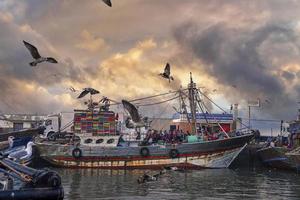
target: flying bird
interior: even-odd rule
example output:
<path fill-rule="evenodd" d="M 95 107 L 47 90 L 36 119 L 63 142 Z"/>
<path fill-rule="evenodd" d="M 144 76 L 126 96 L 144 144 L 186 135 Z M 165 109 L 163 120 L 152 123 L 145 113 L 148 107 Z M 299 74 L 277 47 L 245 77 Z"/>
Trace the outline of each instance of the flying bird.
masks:
<path fill-rule="evenodd" d="M 141 122 L 141 119 L 137 109 L 134 105 L 129 102 L 125 100 L 122 100 L 122 103 L 124 107 L 129 113 L 133 122 L 137 122 L 135 123 Z"/>
<path fill-rule="evenodd" d="M 39 53 L 37 48 L 31 44 L 23 40 L 23 42 L 25 46 L 30 52 L 30 53 L 35 60 L 36 61 L 34 61 L 30 63 L 29 63 L 32 67 L 37 65 L 39 63 L 47 61 L 47 62 L 54 63 L 58 63 L 54 58 L 50 57 L 41 57 Z"/>
<path fill-rule="evenodd" d="M 71 92 L 77 92 L 77 90 L 73 87 L 72 86 L 68 88 Z"/>
<path fill-rule="evenodd" d="M 84 88 L 83 90 L 77 98 L 81 98 L 85 96 L 86 96 L 89 92 L 91 96 L 92 95 L 100 93 L 100 92 L 92 88 Z"/>
<path fill-rule="evenodd" d="M 170 80 L 174 80 L 172 76 L 170 76 L 170 65 L 168 62 L 165 67 L 164 71 L 165 72 L 158 74 L 164 78 L 169 79 L 169 81 L 170 83 Z"/>
<path fill-rule="evenodd" d="M 110 7 L 112 7 L 112 5 L 111 0 L 102 0 L 104 3 Z"/>

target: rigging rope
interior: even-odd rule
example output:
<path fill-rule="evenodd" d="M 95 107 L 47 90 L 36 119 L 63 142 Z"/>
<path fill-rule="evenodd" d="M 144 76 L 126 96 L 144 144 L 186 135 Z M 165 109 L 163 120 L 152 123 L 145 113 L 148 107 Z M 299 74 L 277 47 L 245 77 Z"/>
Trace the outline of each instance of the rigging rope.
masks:
<path fill-rule="evenodd" d="M 138 105 L 139 106 L 149 106 L 156 105 L 168 102 L 178 98 L 180 96 L 177 96 L 173 97 L 173 98 L 158 102 L 146 104 Z"/>
<path fill-rule="evenodd" d="M 219 106 L 212 100 L 206 95 L 198 89 L 199 94 L 200 93 L 210 101 L 221 110 L 225 113 L 228 114 L 228 112 L 223 109 L 223 108 Z M 241 124 L 245 126 L 246 127 L 251 128 L 247 125 L 245 125 L 239 118 L 236 120 L 239 120 Z"/>
<path fill-rule="evenodd" d="M 134 100 L 129 100 L 129 102 L 134 102 L 143 100 L 155 98 L 161 96 L 165 96 L 165 95 L 177 93 L 179 91 L 171 91 L 164 93 L 150 96 L 141 98 L 133 99 Z M 114 102 L 114 104 L 110 104 L 111 106 L 114 105 L 118 105 L 123 103 L 110 99 L 108 100 L 112 100 L 110 101 Z M 182 91 L 187 90 L 189 89 L 182 89 Z M 142 106 L 144 105 L 140 105 L 138 106 Z"/>

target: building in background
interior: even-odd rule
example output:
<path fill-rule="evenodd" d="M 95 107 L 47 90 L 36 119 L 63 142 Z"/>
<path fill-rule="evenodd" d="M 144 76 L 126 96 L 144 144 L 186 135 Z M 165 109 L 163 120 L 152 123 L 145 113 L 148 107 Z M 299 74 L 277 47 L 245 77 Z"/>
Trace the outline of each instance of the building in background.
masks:
<path fill-rule="evenodd" d="M 13 131 L 17 131 L 19 130 L 26 129 L 35 128 L 41 125 L 46 118 L 47 117 L 43 115 L 29 114 L 1 114 L 0 117 L 0 133 L 5 133 Z"/>

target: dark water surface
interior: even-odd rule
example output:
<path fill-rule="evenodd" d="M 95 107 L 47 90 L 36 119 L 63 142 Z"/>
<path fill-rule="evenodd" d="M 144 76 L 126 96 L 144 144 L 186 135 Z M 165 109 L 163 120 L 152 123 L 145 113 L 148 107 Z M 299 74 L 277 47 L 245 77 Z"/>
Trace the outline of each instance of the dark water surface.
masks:
<path fill-rule="evenodd" d="M 137 178 L 145 172 L 141 170 L 128 171 L 88 169 L 55 169 L 62 177 L 66 200 L 79 200 L 114 199 L 132 199 L 136 200 L 157 199 L 247 199 L 300 199 L 300 174 L 278 171 L 253 171 L 246 169 L 240 170 L 221 169 L 215 170 L 209 169 L 197 171 L 189 171 L 185 173 L 172 171 L 167 173 L 158 181 L 144 184 L 137 184 Z M 152 175 L 157 172 L 151 171 Z"/>

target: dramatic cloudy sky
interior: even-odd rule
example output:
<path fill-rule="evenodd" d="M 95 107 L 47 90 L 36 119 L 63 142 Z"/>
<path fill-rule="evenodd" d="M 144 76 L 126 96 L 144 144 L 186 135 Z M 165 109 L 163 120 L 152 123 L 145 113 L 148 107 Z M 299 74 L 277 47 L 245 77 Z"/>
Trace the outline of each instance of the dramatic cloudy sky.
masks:
<path fill-rule="evenodd" d="M 0 111 L 12 113 L 46 113 L 71 110 L 82 105 L 82 101 L 76 99 L 77 94 L 72 93 L 65 88 L 72 86 L 76 88 L 93 87 L 101 91 L 99 98 L 104 95 L 116 100 L 129 99 L 165 92 L 176 89 L 187 84 L 189 77 L 189 72 L 193 72 L 195 81 L 214 99 L 224 107 L 229 108 L 231 103 L 239 103 L 243 113 L 247 100 L 261 99 L 262 107 L 254 109 L 254 115 L 259 118 L 286 119 L 295 118 L 300 97 L 300 84 L 299 80 L 300 70 L 300 1 L 294 0 L 245 1 L 231 0 L 113 0 L 113 8 L 108 7 L 99 0 L 0 0 Z M 38 47 L 42 55 L 55 57 L 60 62 L 56 65 L 44 63 L 35 68 L 30 67 L 31 57 L 21 41 L 26 40 Z M 170 62 L 175 81 L 170 84 L 156 75 L 163 69 L 166 62 Z M 154 107 L 149 110 L 158 111 Z"/>

